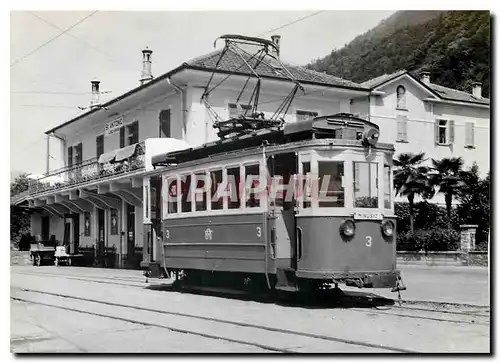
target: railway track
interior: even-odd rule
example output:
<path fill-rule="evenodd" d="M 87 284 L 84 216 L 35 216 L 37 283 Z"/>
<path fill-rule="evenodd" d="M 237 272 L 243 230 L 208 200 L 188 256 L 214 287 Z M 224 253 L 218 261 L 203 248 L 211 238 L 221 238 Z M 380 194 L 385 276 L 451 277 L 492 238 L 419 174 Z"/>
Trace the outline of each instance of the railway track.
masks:
<path fill-rule="evenodd" d="M 11 299 L 22 302 L 41 305 L 64 310 L 107 318 L 145 326 L 149 326 L 166 329 L 174 332 L 191 334 L 213 339 L 219 339 L 224 341 L 257 347 L 270 352 L 293 353 L 298 353 L 302 350 L 292 348 L 297 345 L 301 348 L 307 346 L 313 346 L 320 350 L 333 352 L 338 351 L 339 345 L 346 347 L 358 347 L 366 348 L 370 351 L 402 353 L 415 353 L 415 351 L 392 346 L 339 338 L 325 335 L 315 334 L 247 323 L 163 310 L 145 308 L 132 305 L 115 303 L 66 295 L 26 289 L 20 289 L 14 293 Z M 198 321 L 193 325 L 193 319 Z"/>
<path fill-rule="evenodd" d="M 302 306 L 332 308 L 344 308 L 355 312 L 394 316 L 402 318 L 425 320 L 462 324 L 473 324 L 490 326 L 490 316 L 488 308 L 477 306 L 465 306 L 461 304 L 442 304 L 431 302 L 423 303 L 420 307 L 414 306 L 416 302 L 408 302 L 402 300 L 403 305 L 399 305 L 388 299 L 374 296 L 359 297 L 346 295 L 342 298 L 333 301 L 313 302 L 306 302 L 305 304 L 285 303 L 285 305 L 298 307 Z M 226 298 L 249 299 L 260 301 L 269 301 L 269 296 L 256 296 L 250 297 L 236 290 L 196 287 L 190 287 L 174 290 L 171 286 L 148 284 L 138 278 L 99 277 L 99 278 L 73 274 L 66 275 L 44 272 L 37 273 L 23 272 L 24 275 L 55 277 L 64 279 L 113 285 L 130 288 L 138 288 L 142 289 L 149 288 L 156 290 L 177 291 L 198 294 L 208 294 Z M 448 309 L 436 308 L 436 306 L 448 307 Z M 421 306 L 432 305 L 432 309 Z M 469 311 L 472 307 L 476 311 Z M 36 291 L 42 293 L 44 291 Z"/>

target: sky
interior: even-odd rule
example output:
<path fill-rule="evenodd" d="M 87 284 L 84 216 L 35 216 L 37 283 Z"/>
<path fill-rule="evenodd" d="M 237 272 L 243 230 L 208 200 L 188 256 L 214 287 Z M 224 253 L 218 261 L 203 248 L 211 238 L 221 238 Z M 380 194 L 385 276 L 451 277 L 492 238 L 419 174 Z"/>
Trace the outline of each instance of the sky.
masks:
<path fill-rule="evenodd" d="M 152 75 L 158 77 L 188 60 L 213 51 L 213 41 L 222 34 L 238 34 L 268 38 L 273 34 L 281 35 L 281 57 L 284 62 L 303 66 L 312 60 L 323 57 L 336 48 L 340 48 L 357 36 L 369 30 L 395 11 L 385 10 L 372 11 L 235 11 L 97 11 L 11 11 L 10 16 L 10 149 L 11 176 L 22 172 L 40 174 L 45 172 L 46 144 L 45 131 L 83 113 L 78 107 L 88 107 L 91 97 L 91 79 L 97 79 L 101 81 L 102 101 L 114 98 L 139 85 L 139 81 L 142 64 L 142 49 L 147 46 L 152 50 Z"/>

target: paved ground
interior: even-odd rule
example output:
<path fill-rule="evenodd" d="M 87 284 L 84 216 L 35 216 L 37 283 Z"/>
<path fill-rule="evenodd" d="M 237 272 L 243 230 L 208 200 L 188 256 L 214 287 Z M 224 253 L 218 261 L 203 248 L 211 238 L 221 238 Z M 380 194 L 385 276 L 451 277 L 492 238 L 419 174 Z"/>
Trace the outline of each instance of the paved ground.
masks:
<path fill-rule="evenodd" d="M 423 304 L 409 307 L 335 306 L 317 307 L 291 306 L 238 299 L 174 292 L 153 280 L 147 285 L 140 271 L 112 270 L 70 267 L 53 267 L 11 266 L 11 348 L 13 352 L 262 352 L 288 351 L 293 352 L 485 352 L 489 352 L 489 308 L 456 308 L 446 311 L 432 311 L 432 306 Z M 484 289 L 470 290 L 470 286 L 486 286 L 483 281 L 487 269 L 404 267 L 405 284 L 413 286 L 415 295 L 423 300 L 452 299 L 467 303 L 466 294 L 449 290 L 439 291 L 446 285 L 457 286 L 456 281 L 467 281 L 464 286 L 477 296 L 484 296 Z M 446 284 L 441 281 L 445 276 L 452 283 Z"/>
<path fill-rule="evenodd" d="M 403 281 L 407 287 L 407 290 L 401 292 L 402 298 L 406 300 L 421 301 L 427 301 L 460 304 L 465 304 L 485 306 L 489 306 L 490 299 L 489 294 L 489 267 L 465 266 L 433 266 L 408 265 L 406 266 L 398 266 L 402 273 Z M 396 298 L 397 294 L 386 290 L 376 289 L 365 289 L 362 291 L 369 291 L 384 296 L 392 298 Z M 350 288 L 349 290 L 357 291 Z"/>

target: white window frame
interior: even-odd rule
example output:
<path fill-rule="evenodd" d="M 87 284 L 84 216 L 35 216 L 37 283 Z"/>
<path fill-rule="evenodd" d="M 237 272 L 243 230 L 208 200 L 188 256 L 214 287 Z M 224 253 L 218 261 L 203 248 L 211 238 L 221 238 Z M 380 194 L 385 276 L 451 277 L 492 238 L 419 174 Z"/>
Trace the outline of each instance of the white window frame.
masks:
<path fill-rule="evenodd" d="M 442 118 L 438 118 L 435 122 L 435 142 L 437 145 L 446 146 L 452 145 L 454 142 L 454 135 L 455 129 L 454 131 L 455 125 L 454 120 Z M 444 143 L 440 142 L 439 133 L 440 129 L 443 129 L 441 128 L 445 128 L 445 135 L 446 139 Z M 438 124 L 442 121 L 446 121 L 446 126 L 442 126 Z"/>

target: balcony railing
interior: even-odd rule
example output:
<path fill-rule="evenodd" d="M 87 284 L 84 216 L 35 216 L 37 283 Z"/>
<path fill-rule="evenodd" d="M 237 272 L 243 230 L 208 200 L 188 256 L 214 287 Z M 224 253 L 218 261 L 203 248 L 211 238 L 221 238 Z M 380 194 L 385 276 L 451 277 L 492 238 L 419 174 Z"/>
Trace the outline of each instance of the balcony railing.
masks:
<path fill-rule="evenodd" d="M 142 143 L 137 144 L 135 154 L 124 160 L 117 162 L 99 163 L 97 158 L 93 158 L 82 162 L 82 163 L 52 171 L 47 175 L 38 179 L 29 181 L 29 191 L 30 195 L 61 189 L 87 182 L 127 173 L 145 168 L 145 145 L 143 141 Z"/>

